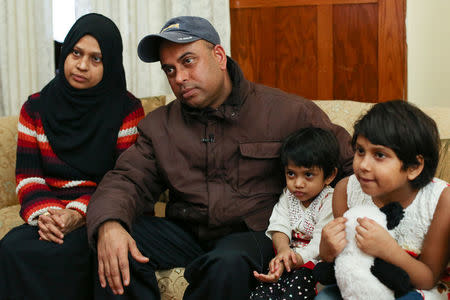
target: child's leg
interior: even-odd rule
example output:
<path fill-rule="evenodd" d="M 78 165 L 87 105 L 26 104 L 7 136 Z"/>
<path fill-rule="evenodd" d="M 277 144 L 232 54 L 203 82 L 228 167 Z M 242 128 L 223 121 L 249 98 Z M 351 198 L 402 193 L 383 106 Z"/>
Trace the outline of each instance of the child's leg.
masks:
<path fill-rule="evenodd" d="M 341 300 L 342 298 L 338 287 L 334 284 L 335 285 L 328 285 L 323 288 L 314 299 L 317 300 Z"/>
<path fill-rule="evenodd" d="M 421 294 L 414 290 L 409 292 L 403 296 L 399 298 L 395 298 L 398 300 L 423 300 L 423 298 Z"/>
<path fill-rule="evenodd" d="M 342 299 L 340 292 L 337 286 L 338 285 L 327 285 L 319 292 L 315 299 L 316 300 L 338 300 Z M 423 300 L 422 295 L 416 291 L 412 291 L 399 298 L 396 298 L 396 300 Z"/>

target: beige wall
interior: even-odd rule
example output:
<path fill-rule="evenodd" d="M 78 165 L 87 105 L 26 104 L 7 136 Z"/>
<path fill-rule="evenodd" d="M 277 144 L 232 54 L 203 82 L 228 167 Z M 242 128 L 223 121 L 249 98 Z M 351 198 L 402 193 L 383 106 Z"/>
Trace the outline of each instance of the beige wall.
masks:
<path fill-rule="evenodd" d="M 406 26 L 408 50 L 408 97 L 409 101 L 420 106 L 443 106 L 450 107 L 450 0 L 407 0 L 407 11 Z"/>

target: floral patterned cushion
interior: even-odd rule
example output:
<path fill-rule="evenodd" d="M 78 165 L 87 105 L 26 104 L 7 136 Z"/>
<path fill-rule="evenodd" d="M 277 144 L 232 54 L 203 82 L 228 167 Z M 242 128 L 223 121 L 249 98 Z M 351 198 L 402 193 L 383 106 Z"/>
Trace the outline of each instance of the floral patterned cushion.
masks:
<path fill-rule="evenodd" d="M 436 174 L 436 177 L 440 178 L 450 183 L 450 139 L 444 139 L 442 140 L 441 141 L 441 145 L 440 160 Z"/>
<path fill-rule="evenodd" d="M 155 273 L 158 281 L 158 285 L 161 293 L 161 300 L 169 300 L 182 299 L 185 290 L 188 284 L 185 278 L 183 277 L 184 273 L 184 268 L 175 268 L 168 270 L 161 270 Z"/>
<path fill-rule="evenodd" d="M 9 230 L 24 223 L 25 222 L 21 219 L 19 215 L 20 206 L 21 205 L 17 204 L 15 205 L 7 206 L 0 209 L 0 239 L 9 232 Z"/>
<path fill-rule="evenodd" d="M 15 169 L 17 141 L 17 128 L 18 116 L 12 116 L 10 117 L 4 117 L 0 118 L 0 190 L 0 208 L 17 204 L 17 200 L 15 192 L 16 185 L 15 178 Z"/>

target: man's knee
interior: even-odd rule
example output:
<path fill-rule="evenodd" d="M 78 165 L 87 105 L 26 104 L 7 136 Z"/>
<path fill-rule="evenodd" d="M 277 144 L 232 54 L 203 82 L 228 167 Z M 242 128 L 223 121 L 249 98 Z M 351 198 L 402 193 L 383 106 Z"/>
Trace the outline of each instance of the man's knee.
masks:
<path fill-rule="evenodd" d="M 228 250 L 226 251 L 212 251 L 205 254 L 201 256 L 192 262 L 186 269 L 187 273 L 194 273 L 200 274 L 204 272 L 214 272 L 215 269 L 223 275 L 230 274 L 241 273 L 246 270 L 250 270 L 250 260 L 247 255 L 244 251 L 236 250 Z"/>
<path fill-rule="evenodd" d="M 220 264 L 225 266 L 223 267 L 232 266 L 246 264 L 248 264 L 248 256 L 246 252 L 238 250 L 229 250 L 227 251 L 214 251 L 209 254 L 209 256 L 210 260 L 217 264 Z"/>

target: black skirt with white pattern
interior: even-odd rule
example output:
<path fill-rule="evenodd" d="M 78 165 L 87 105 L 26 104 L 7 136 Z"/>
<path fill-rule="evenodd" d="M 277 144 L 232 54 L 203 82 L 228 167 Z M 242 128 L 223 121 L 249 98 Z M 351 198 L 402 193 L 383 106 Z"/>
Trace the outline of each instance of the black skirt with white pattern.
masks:
<path fill-rule="evenodd" d="M 304 300 L 313 299 L 316 295 L 315 282 L 312 275 L 312 270 L 304 267 L 289 272 L 285 271 L 277 282 L 273 283 L 259 283 L 254 291 L 250 295 L 250 300 L 288 300 L 293 299 Z"/>

